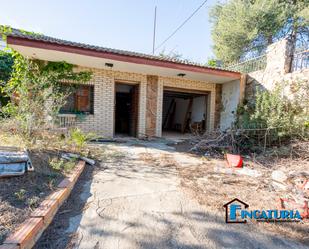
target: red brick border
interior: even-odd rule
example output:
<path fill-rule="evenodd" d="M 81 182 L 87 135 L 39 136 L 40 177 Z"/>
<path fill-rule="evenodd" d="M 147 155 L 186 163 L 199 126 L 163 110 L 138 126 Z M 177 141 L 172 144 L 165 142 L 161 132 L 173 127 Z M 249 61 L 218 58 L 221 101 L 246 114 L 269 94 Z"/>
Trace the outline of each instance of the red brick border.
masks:
<path fill-rule="evenodd" d="M 28 249 L 32 248 L 40 237 L 43 232 L 48 226 L 57 212 L 60 207 L 63 203 L 69 196 L 74 186 L 83 170 L 85 166 L 85 161 L 79 161 L 72 172 L 71 171 L 70 176 L 62 180 L 58 186 L 57 185 L 58 189 L 50 195 L 33 211 L 28 219 L 21 224 L 19 226 L 15 232 L 9 235 L 2 245 L 0 245 L 0 249 Z"/>

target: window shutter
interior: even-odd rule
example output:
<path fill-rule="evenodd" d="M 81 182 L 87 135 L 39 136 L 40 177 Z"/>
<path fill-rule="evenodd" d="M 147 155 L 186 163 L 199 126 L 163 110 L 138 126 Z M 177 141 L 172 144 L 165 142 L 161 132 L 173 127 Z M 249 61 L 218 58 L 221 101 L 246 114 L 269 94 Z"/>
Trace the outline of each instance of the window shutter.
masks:
<path fill-rule="evenodd" d="M 78 111 L 89 112 L 90 110 L 90 91 L 89 87 L 85 86 L 82 86 L 77 90 L 76 95 L 76 108 Z"/>

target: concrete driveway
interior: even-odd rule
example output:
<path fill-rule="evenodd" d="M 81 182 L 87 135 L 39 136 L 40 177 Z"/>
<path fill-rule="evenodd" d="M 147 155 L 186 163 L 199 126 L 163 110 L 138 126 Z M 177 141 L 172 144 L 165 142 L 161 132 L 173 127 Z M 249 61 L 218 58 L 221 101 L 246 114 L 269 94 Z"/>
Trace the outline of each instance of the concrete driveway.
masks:
<path fill-rule="evenodd" d="M 200 163 L 199 159 L 175 152 L 164 143 L 157 142 L 153 143 L 147 142 L 138 145 L 130 144 L 107 145 L 114 155 L 112 159 L 103 162 L 105 169 L 94 175 L 93 180 L 85 185 L 80 198 L 87 202 L 85 211 L 80 215 L 71 218 L 69 227 L 66 232 L 71 233 L 77 232 L 77 248 L 87 249 L 92 248 L 105 248 L 109 249 L 120 248 L 193 248 L 307 248 L 302 245 L 283 238 L 268 235 L 254 230 L 253 226 L 242 224 L 225 224 L 222 212 L 218 213 L 211 212 L 186 195 L 180 187 L 180 181 L 175 168 L 169 160 L 174 160 L 185 168 L 185 164 Z"/>

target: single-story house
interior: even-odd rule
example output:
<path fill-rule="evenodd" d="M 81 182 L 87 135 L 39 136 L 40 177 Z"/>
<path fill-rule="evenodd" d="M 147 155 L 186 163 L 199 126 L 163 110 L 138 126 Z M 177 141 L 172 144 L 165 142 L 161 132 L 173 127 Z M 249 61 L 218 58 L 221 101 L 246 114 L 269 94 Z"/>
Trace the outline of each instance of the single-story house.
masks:
<path fill-rule="evenodd" d="M 78 66 L 76 70 L 91 70 L 93 75 L 91 80 L 77 87 L 76 92 L 69 97 L 67 103 L 62 109 L 62 118 L 72 119 L 75 112 L 84 113 L 83 118 L 76 121 L 76 126 L 87 132 L 94 132 L 105 137 L 112 137 L 119 133 L 137 137 L 150 136 L 162 137 L 165 131 L 172 131 L 182 133 L 194 129 L 210 131 L 219 128 L 223 130 L 231 126 L 238 103 L 242 100 L 245 80 L 241 73 L 220 68 L 215 68 L 185 61 L 157 56 L 102 47 L 90 45 L 58 39 L 42 35 L 34 35 L 14 30 L 7 38 L 7 42 L 10 47 L 27 57 L 47 61 L 64 61 Z"/>

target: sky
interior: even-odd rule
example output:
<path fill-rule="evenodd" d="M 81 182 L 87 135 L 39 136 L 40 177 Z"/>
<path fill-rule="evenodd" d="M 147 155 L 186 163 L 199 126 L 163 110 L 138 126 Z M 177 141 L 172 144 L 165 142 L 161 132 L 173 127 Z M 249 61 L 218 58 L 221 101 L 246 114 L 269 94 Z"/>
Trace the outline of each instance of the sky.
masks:
<path fill-rule="evenodd" d="M 25 1 L 17 0 L 0 0 L 0 24 L 35 32 L 42 33 L 46 35 L 67 40 L 106 47 L 152 54 L 154 8 L 157 6 L 157 17 L 156 44 L 158 45 L 170 35 L 204 0 L 100 0 L 52 0 L 48 1 L 40 0 L 29 0 Z M 172 51 L 181 54 L 184 59 L 188 59 L 197 62 L 204 63 L 213 56 L 212 48 L 213 44 L 211 37 L 211 24 L 209 21 L 209 8 L 219 1 L 213 0 L 208 0 L 206 4 L 162 47 L 156 50 L 156 55 L 164 49 L 166 54 Z"/>

